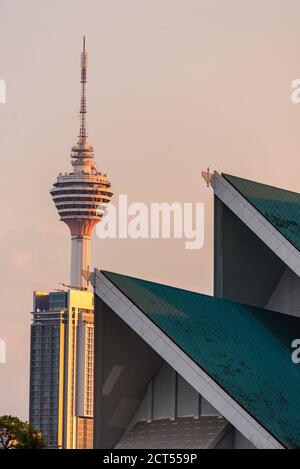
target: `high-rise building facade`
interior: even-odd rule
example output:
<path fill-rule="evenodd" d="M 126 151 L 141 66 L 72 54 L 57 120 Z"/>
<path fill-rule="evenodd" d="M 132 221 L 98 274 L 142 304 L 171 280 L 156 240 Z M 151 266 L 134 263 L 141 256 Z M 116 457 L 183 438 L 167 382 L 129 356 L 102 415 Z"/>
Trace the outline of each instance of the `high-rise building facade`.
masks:
<path fill-rule="evenodd" d="M 33 311 L 33 319 L 31 327 L 31 359 L 30 382 L 30 422 L 43 433 L 48 446 L 54 448 L 92 448 L 93 420 L 93 333 L 94 329 L 93 304 L 93 296 L 91 292 L 70 289 L 65 292 L 34 292 Z"/>
<path fill-rule="evenodd" d="M 93 443 L 93 377 L 94 355 L 94 317 L 93 294 L 89 290 L 90 250 L 91 234 L 96 224 L 101 220 L 106 204 L 110 201 L 112 194 L 107 176 L 98 171 L 94 163 L 94 149 L 87 141 L 86 114 L 87 56 L 84 38 L 81 56 L 81 90 L 80 113 L 80 130 L 77 144 L 71 149 L 72 172 L 59 175 L 51 190 L 51 194 L 61 219 L 69 226 L 71 237 L 71 266 L 70 285 L 65 291 L 41 292 L 34 292 L 33 317 L 31 328 L 30 391 L 30 422 L 43 433 L 49 448 L 91 448 Z"/>

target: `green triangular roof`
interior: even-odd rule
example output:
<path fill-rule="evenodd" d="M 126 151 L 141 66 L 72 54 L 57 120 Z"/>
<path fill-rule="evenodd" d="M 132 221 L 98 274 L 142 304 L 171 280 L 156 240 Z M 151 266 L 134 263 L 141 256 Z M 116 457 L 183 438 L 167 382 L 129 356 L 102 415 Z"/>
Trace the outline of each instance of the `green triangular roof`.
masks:
<path fill-rule="evenodd" d="M 289 447 L 300 448 L 300 365 L 295 365 L 291 359 L 291 342 L 300 335 L 300 319 L 290 316 L 253 307 L 131 277 L 105 271 L 101 272 L 199 366 L 213 379 L 240 405 L 283 445 Z"/>
<path fill-rule="evenodd" d="M 234 176 L 222 173 L 222 176 L 258 211 L 297 249 L 300 251 L 300 194 L 282 189 L 244 179 Z"/>

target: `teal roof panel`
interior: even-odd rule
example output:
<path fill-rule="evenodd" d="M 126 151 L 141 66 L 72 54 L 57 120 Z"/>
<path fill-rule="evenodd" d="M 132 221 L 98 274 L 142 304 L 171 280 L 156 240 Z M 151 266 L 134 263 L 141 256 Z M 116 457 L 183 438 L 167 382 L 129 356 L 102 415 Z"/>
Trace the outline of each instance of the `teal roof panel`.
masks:
<path fill-rule="evenodd" d="M 287 447 L 300 448 L 300 365 L 295 365 L 291 359 L 291 342 L 300 335 L 300 319 L 290 316 L 253 307 L 131 277 L 104 271 L 103 274 L 122 292 L 155 324 L 200 367 L 212 378 L 238 403 L 282 444 Z"/>
<path fill-rule="evenodd" d="M 279 232 L 297 249 L 300 251 L 300 194 L 282 189 L 244 179 L 234 176 L 222 173 L 222 175 L 248 202 L 254 206 L 256 210 L 262 214 L 275 228 Z"/>

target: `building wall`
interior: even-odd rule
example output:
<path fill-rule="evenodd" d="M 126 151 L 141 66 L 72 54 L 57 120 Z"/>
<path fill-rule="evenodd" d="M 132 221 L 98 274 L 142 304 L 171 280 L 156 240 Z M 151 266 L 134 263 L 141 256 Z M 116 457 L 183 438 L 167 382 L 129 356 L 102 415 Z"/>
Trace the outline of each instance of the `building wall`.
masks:
<path fill-rule="evenodd" d="M 214 219 L 214 295 L 218 297 L 265 308 L 278 284 L 286 268 L 283 262 L 226 206 L 215 196 Z"/>
<path fill-rule="evenodd" d="M 62 448 L 76 448 L 79 440 L 81 445 L 88 444 L 92 448 L 92 428 L 91 417 L 93 417 L 93 294 L 89 292 L 70 290 L 68 292 L 34 293 L 34 310 L 31 331 L 30 386 L 30 400 L 29 407 L 30 421 L 44 436 L 49 447 Z"/>
<path fill-rule="evenodd" d="M 76 423 L 77 427 L 77 448 L 86 449 L 93 448 L 93 400 L 94 384 L 93 380 L 94 364 L 94 331 L 93 314 L 81 311 L 78 318 L 77 335 L 77 354 L 76 405 L 76 409 L 75 413 L 78 418 Z"/>
<path fill-rule="evenodd" d="M 75 369 L 76 371 L 77 353 L 77 335 L 76 331 L 78 319 L 78 314 L 75 307 L 69 305 L 69 309 L 67 319 L 67 323 L 65 331 L 65 363 L 64 398 L 64 425 L 63 448 L 72 449 L 76 447 L 76 425 L 77 421 L 75 415 L 75 400 L 76 378 Z"/>
<path fill-rule="evenodd" d="M 172 419 L 182 417 L 220 416 L 219 412 L 212 406 L 200 395 L 179 375 L 166 363 L 164 363 L 155 377 L 149 384 L 144 399 L 129 425 L 126 431 L 130 431 L 138 422 L 165 419 L 167 418 Z M 214 449 L 254 449 L 254 445 L 242 435 L 239 431 L 232 427 L 232 428 L 217 445 Z"/>
<path fill-rule="evenodd" d="M 291 270 L 287 268 L 281 277 L 279 282 L 271 296 L 266 307 L 268 309 L 285 313 L 298 317 L 300 317 L 300 278 Z"/>
<path fill-rule="evenodd" d="M 59 396 L 61 372 L 60 361 L 62 351 L 61 346 L 61 337 L 64 333 L 62 321 L 60 317 L 60 313 L 52 314 L 52 318 L 47 319 L 45 318 L 41 319 L 42 313 L 34 314 L 34 322 L 31 327 L 31 346 L 30 369 L 30 402 L 29 419 L 33 426 L 42 432 L 49 447 L 58 447 L 61 441 L 59 433 L 61 428 L 60 411 L 60 403 Z"/>
<path fill-rule="evenodd" d="M 120 320 L 100 298 L 96 295 L 95 324 L 95 352 L 94 357 L 95 365 L 94 438 L 94 448 L 113 448 L 117 443 L 128 426 L 132 418 L 142 401 L 147 391 L 147 387 L 162 365 L 162 358 L 136 334 L 124 321 Z"/>
<path fill-rule="evenodd" d="M 77 441 L 76 448 L 79 449 L 92 449 L 93 447 L 93 418 L 81 417 L 80 416 L 77 420 Z"/>
<path fill-rule="evenodd" d="M 84 396 L 85 394 L 84 405 L 84 415 L 87 416 L 93 417 L 94 408 L 94 344 L 94 323 L 87 320 L 83 320 L 86 329 L 85 340 L 86 338 L 85 347 L 85 389 Z M 80 415 L 79 411 L 77 415 Z"/>
<path fill-rule="evenodd" d="M 165 362 L 161 367 L 157 374 L 148 385 L 145 397 L 135 415 L 131 421 L 128 428 L 132 428 L 138 421 L 149 421 L 163 419 L 174 419 L 178 417 L 189 417 L 191 416 L 198 417 L 202 415 L 209 416 L 216 416 L 221 415 L 203 398 L 177 373 Z"/>
<path fill-rule="evenodd" d="M 215 195 L 214 261 L 214 292 L 215 296 L 232 300 L 300 317 L 300 278 L 289 268 L 234 214 Z"/>
<path fill-rule="evenodd" d="M 64 430 L 63 447 L 69 449 L 76 449 L 78 440 L 78 430 L 77 426 L 79 421 L 77 417 L 93 417 L 93 395 L 91 392 L 91 380 L 93 380 L 93 375 L 90 376 L 93 365 L 93 343 L 88 342 L 91 336 L 90 331 L 93 327 L 93 294 L 87 291 L 69 290 L 67 327 L 66 328 L 65 367 L 64 400 Z M 80 433 L 85 430 L 90 432 L 90 427 L 85 425 L 81 427 Z M 85 440 L 91 440 L 86 435 Z"/>
<path fill-rule="evenodd" d="M 85 325 L 79 317 L 79 321 L 77 333 L 77 341 L 78 345 L 77 347 L 78 351 L 77 356 L 77 380 L 76 407 L 77 415 L 84 415 L 85 407 L 85 385 L 86 363 L 85 355 L 86 343 L 86 329 Z"/>
<path fill-rule="evenodd" d="M 239 431 L 235 429 L 234 432 L 234 449 L 255 449 L 254 445 L 242 435 Z"/>

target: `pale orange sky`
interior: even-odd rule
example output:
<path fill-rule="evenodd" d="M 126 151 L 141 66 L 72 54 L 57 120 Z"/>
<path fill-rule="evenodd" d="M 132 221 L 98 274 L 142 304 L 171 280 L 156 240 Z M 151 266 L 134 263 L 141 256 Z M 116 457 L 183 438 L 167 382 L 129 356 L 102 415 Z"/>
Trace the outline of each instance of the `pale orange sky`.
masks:
<path fill-rule="evenodd" d="M 0 337 L 7 342 L 7 365 L 0 365 L 0 414 L 11 413 L 23 418 L 28 417 L 28 396 L 30 315 L 33 289 L 55 289 L 59 282 L 69 282 L 69 230 L 59 221 L 49 190 L 58 173 L 70 169 L 70 148 L 75 142 L 78 131 L 79 85 L 79 57 L 82 35 L 86 33 L 89 56 L 88 119 L 89 140 L 95 147 L 98 167 L 109 174 L 115 194 L 128 194 L 129 201 L 154 202 L 204 202 L 206 213 L 205 247 L 199 251 L 186 251 L 181 240 L 158 241 L 100 240 L 94 237 L 92 249 L 94 266 L 208 293 L 212 290 L 212 193 L 201 180 L 200 174 L 208 165 L 212 168 L 293 190 L 299 192 L 300 154 L 300 107 L 291 103 L 291 81 L 300 77 L 300 1 L 293 0 L 0 0 L 0 77 L 7 82 L 7 105 L 0 104 L 0 141 L 1 175 L 0 194 L 2 221 L 0 228 L 0 260 L 1 310 Z"/>

